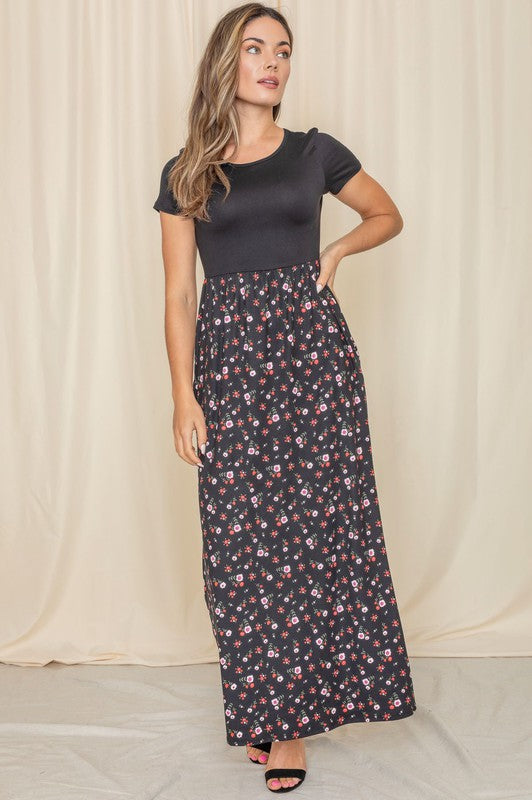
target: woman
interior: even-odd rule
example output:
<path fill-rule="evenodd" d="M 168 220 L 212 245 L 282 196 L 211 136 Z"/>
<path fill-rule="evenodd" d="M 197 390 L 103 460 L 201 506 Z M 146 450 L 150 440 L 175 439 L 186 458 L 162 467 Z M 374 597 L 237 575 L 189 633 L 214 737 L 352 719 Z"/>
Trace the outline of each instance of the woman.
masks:
<path fill-rule="evenodd" d="M 306 773 L 304 738 L 348 723 L 402 719 L 416 710 L 408 658 L 383 538 L 373 466 L 364 385 L 358 352 L 332 287 L 341 258 L 373 247 L 397 235 L 404 224 L 396 207 L 383 188 L 364 171 L 357 157 L 333 136 L 314 127 L 304 133 L 275 125 L 290 70 L 293 36 L 282 14 L 257 2 L 232 9 L 217 23 L 200 64 L 185 146 L 163 166 L 159 195 L 153 207 L 160 212 L 166 285 L 166 334 L 175 407 L 173 425 L 177 454 L 198 468 L 199 507 L 203 534 L 203 569 L 205 598 L 219 652 L 227 743 L 247 746 L 249 759 L 268 764 L 265 779 L 271 791 L 288 791 L 303 781 Z M 322 196 L 329 191 L 363 217 L 359 226 L 319 252 Z M 205 273 L 197 316 L 195 272 L 197 247 Z"/>

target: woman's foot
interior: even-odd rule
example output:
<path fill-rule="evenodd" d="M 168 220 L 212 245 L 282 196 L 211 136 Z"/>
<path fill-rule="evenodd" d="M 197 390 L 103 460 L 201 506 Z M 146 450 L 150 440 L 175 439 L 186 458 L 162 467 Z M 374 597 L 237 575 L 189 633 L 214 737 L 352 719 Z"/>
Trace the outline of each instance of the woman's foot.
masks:
<path fill-rule="evenodd" d="M 269 757 L 269 753 L 263 750 L 256 748 L 249 744 L 246 745 L 247 750 L 247 754 L 250 759 L 257 761 L 262 764 L 267 764 Z"/>
<path fill-rule="evenodd" d="M 268 760 L 268 769 L 281 768 L 297 768 L 306 770 L 306 763 L 305 744 L 303 740 L 297 739 L 283 741 L 273 741 Z M 290 787 L 299 783 L 301 779 L 294 777 L 281 777 L 279 778 L 272 778 L 267 781 L 267 786 L 273 790 L 277 790 L 283 787 Z"/>

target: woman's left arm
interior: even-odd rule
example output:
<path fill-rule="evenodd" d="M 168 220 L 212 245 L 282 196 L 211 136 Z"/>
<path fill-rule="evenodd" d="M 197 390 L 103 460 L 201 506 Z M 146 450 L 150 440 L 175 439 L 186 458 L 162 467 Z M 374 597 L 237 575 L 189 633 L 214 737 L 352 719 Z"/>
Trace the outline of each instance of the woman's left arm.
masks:
<path fill-rule="evenodd" d="M 326 247 L 320 255 L 320 263 L 321 267 L 317 282 L 322 287 L 327 284 L 332 291 L 332 284 L 339 262 L 346 256 L 370 249 L 395 237 L 403 228 L 403 220 L 397 207 L 384 188 L 362 168 L 349 179 L 335 197 L 356 211 L 362 217 L 362 222 L 346 234 Z"/>

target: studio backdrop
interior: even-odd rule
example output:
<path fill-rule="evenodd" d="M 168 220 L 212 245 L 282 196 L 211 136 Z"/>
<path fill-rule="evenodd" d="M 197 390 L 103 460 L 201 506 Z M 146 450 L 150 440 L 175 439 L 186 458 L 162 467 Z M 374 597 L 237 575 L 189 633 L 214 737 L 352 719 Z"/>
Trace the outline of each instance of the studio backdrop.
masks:
<path fill-rule="evenodd" d="M 164 336 L 164 278 L 159 217 L 153 209 L 163 163 L 182 148 L 196 67 L 214 24 L 234 4 L 219 0 L 2 0 L 0 8 L 2 299 L 1 341 L 0 660 L 12 664 L 81 663 L 183 664 L 216 661 L 217 655 L 204 598 L 196 468 L 182 461 L 174 449 L 170 376 Z M 344 142 L 396 202 L 405 223 L 400 235 L 377 248 L 344 258 L 338 269 L 334 288 L 359 351 L 366 387 L 376 477 L 386 543 L 410 656 L 532 655 L 532 559 L 529 515 L 531 436 L 531 109 L 530 97 L 532 4 L 526 0 L 286 0 L 278 5 L 295 31 L 292 70 L 277 124 L 301 132 L 315 126 Z M 323 201 L 321 249 L 357 225 L 361 217 L 330 194 Z M 198 299 L 203 275 L 197 258 Z"/>

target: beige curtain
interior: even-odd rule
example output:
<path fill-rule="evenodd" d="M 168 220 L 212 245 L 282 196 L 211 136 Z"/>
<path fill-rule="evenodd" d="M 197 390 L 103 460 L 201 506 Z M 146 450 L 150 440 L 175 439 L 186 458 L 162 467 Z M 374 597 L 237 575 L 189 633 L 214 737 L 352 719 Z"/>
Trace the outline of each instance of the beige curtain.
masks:
<path fill-rule="evenodd" d="M 182 146 L 195 67 L 216 20 L 236 3 L 182 0 L 2 0 L 1 14 L 2 214 L 2 303 L 0 660 L 19 665 L 88 662 L 163 665 L 216 661 L 217 654 L 203 597 L 196 468 L 182 462 L 173 447 L 170 381 L 163 331 L 164 287 L 158 214 L 153 210 L 162 164 Z M 360 352 L 367 391 L 378 491 L 392 573 L 410 656 L 532 655 L 531 537 L 526 506 L 530 498 L 531 284 L 531 2 L 524 0 L 287 0 L 280 4 L 295 32 L 292 72 L 279 124 L 295 131 L 317 126 L 345 142 L 397 203 L 406 224 L 391 242 L 342 261 L 334 286 Z M 323 205 L 322 247 L 359 223 L 361 218 L 331 195 Z"/>

